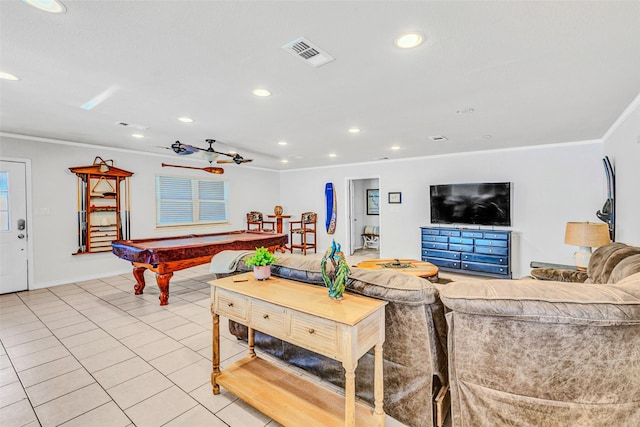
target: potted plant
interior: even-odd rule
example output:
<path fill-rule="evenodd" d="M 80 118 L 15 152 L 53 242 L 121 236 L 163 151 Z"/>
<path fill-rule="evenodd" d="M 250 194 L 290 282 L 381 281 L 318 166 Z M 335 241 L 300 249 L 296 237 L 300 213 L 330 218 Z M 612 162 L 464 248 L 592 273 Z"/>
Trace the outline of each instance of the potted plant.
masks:
<path fill-rule="evenodd" d="M 278 260 L 266 247 L 261 247 L 256 249 L 256 251 L 253 256 L 252 256 L 245 261 L 248 267 L 253 267 L 254 275 L 257 280 L 265 280 L 269 278 L 271 274 L 270 265 Z"/>

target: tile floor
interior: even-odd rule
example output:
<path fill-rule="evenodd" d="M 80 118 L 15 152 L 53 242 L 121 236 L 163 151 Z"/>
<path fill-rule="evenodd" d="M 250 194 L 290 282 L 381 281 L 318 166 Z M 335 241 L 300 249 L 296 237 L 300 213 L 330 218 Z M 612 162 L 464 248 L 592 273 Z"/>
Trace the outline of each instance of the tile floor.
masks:
<path fill-rule="evenodd" d="M 134 279 L 131 274 L 0 296 L 0 427 L 27 426 L 115 426 L 230 426 L 234 427 L 279 426 L 276 422 L 224 390 L 217 397 L 212 394 L 210 383 L 211 363 L 211 317 L 209 305 L 210 288 L 207 281 L 212 279 L 207 265 L 176 272 L 172 280 L 170 304 L 160 307 L 154 277 L 149 274 L 144 295 L 133 296 Z M 230 335 L 223 319 L 220 330 L 223 335 L 221 350 L 222 367 L 244 356 L 247 347 Z M 388 427 L 402 427 L 401 423 L 387 417 Z"/>

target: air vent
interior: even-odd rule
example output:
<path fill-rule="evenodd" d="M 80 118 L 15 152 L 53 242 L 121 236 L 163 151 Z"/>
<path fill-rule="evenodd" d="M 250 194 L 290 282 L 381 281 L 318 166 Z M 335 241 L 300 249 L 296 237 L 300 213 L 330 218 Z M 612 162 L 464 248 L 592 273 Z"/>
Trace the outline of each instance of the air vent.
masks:
<path fill-rule="evenodd" d="M 437 136 L 430 136 L 429 139 L 436 142 L 446 141 L 448 139 L 444 136 L 440 135 L 435 135 Z"/>
<path fill-rule="evenodd" d="M 114 123 L 118 126 L 129 127 L 141 130 L 146 130 L 150 128 L 149 126 L 148 126 L 137 124 L 130 123 L 122 121 L 121 121 Z"/>
<path fill-rule="evenodd" d="M 334 58 L 309 41 L 301 37 L 286 44 L 281 47 L 291 54 L 301 59 L 314 67 L 318 67 L 334 60 Z"/>

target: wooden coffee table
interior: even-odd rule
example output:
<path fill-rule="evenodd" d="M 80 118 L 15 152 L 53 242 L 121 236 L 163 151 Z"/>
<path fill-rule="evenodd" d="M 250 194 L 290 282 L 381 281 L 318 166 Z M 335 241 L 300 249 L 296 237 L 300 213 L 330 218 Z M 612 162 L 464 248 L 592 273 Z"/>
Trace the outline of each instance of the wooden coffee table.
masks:
<path fill-rule="evenodd" d="M 357 268 L 380 269 L 387 269 L 413 275 L 431 280 L 437 280 L 439 271 L 437 266 L 429 262 L 410 259 L 401 259 L 387 258 L 385 259 L 370 259 L 362 261 L 356 265 Z"/>

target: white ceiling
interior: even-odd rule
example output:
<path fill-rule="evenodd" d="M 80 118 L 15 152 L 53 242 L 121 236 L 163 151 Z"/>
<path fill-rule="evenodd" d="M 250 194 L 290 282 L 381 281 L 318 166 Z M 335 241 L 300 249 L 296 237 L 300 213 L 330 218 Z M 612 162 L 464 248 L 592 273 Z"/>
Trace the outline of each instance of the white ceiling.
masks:
<path fill-rule="evenodd" d="M 205 139 L 216 139 L 220 150 L 234 149 L 256 160 L 251 165 L 276 169 L 289 169 L 491 149 L 600 139 L 640 91 L 640 1 L 281 1 L 65 1 L 66 15 L 44 13 L 17 0 L 0 0 L 0 70 L 20 76 L 19 82 L 0 80 L 0 132 L 174 155 L 156 146 L 168 146 L 176 140 L 206 148 Z M 281 49 L 284 44 L 303 36 L 337 59 L 317 69 Z M 393 45 L 395 37 L 409 30 L 423 32 L 427 41 L 415 49 L 401 50 Z M 79 107 L 111 87 L 113 94 L 88 112 Z M 137 130 L 113 124 L 119 121 L 149 126 L 144 139 L 130 137 Z M 251 94 L 257 86 L 272 90 L 272 97 L 259 98 Z M 190 124 L 178 122 L 177 117 L 186 115 L 196 120 Z M 447 142 L 431 142 L 432 135 L 446 135 Z M 473 108 L 472 114 L 457 114 L 457 110 Z M 349 127 L 361 128 L 360 134 L 347 133 Z"/>

